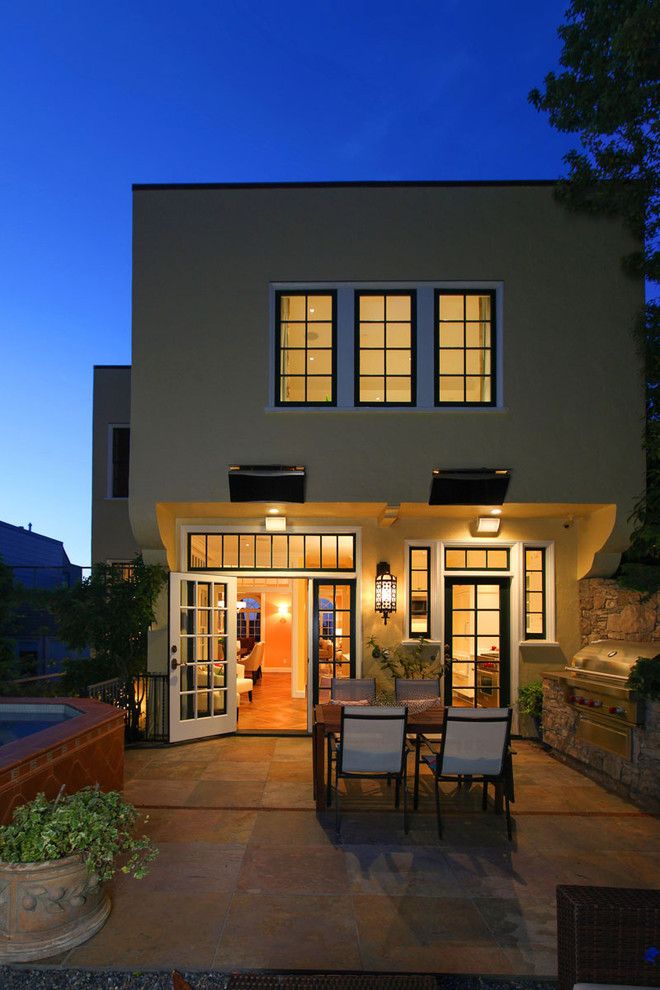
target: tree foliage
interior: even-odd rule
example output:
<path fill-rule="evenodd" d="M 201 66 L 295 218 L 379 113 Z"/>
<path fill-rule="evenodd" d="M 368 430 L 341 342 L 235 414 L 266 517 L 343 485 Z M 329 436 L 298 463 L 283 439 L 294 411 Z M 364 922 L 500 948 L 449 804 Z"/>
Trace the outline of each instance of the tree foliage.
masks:
<path fill-rule="evenodd" d="M 578 135 L 580 144 L 564 157 L 569 175 L 557 183 L 556 196 L 571 210 L 622 218 L 640 246 L 622 259 L 625 270 L 656 284 L 660 279 L 659 241 L 660 223 L 660 171 L 658 106 L 660 99 L 660 4 L 655 0 L 572 0 L 558 33 L 564 45 L 560 57 L 561 72 L 546 75 L 543 90 L 533 88 L 528 99 L 538 110 L 547 112 L 551 126 L 560 131 Z M 651 298 L 633 329 L 644 361 L 646 413 L 644 435 L 647 465 L 646 489 L 634 508 L 632 544 L 622 567 L 622 578 L 630 587 L 657 587 L 657 576 L 640 576 L 640 567 L 660 564 L 660 357 L 659 302 Z"/>
<path fill-rule="evenodd" d="M 155 619 L 155 608 L 158 596 L 167 578 L 167 571 L 159 565 L 147 565 L 140 554 L 134 559 L 128 573 L 113 564 L 99 563 L 93 566 L 90 576 L 74 587 L 56 591 L 51 598 L 51 607 L 57 619 L 59 636 L 70 648 L 79 649 L 89 646 L 93 652 L 93 661 L 79 661 L 99 679 L 117 677 L 127 681 L 146 669 L 148 629 Z"/>

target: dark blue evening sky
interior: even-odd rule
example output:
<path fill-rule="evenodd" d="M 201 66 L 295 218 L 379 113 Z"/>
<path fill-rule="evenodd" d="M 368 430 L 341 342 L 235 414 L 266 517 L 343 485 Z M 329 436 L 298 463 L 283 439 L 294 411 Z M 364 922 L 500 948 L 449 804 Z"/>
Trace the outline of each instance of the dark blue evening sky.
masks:
<path fill-rule="evenodd" d="M 555 33 L 568 3 L 563 0 L 448 0 L 296 2 L 126 2 L 5 0 L 0 6 L 0 324 L 2 343 L 0 519 L 61 539 L 74 563 L 90 564 L 92 365 L 130 363 L 131 186 L 132 182 L 284 181 L 288 180 L 553 178 L 562 173 L 562 157 L 572 140 L 556 133 L 527 102 L 527 94 L 557 62 L 561 45 Z"/>

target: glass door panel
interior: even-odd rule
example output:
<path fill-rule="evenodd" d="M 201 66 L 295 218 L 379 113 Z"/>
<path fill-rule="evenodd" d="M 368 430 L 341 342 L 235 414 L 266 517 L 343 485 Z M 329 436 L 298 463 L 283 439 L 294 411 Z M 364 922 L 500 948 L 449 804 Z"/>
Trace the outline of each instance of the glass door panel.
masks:
<path fill-rule="evenodd" d="M 451 661 L 445 688 L 445 695 L 450 705 L 458 707 L 497 707 L 509 705 L 509 579 L 497 578 L 449 578 L 446 583 L 446 654 Z"/>
<path fill-rule="evenodd" d="M 355 580 L 327 581 L 318 579 L 313 581 L 313 704 L 327 702 L 330 696 L 330 682 L 333 677 L 355 677 Z"/>
<path fill-rule="evenodd" d="M 171 574 L 170 582 L 170 741 L 179 741 L 235 731 L 236 723 L 236 579 L 227 577 L 218 580 L 215 576 L 200 574 L 195 575 Z"/>

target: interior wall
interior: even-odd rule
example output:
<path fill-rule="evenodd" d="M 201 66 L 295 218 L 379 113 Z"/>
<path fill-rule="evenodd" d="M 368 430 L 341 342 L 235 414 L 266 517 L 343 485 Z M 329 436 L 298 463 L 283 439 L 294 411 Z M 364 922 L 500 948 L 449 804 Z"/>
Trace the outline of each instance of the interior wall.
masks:
<path fill-rule="evenodd" d="M 292 642 L 292 596 L 289 590 L 270 590 L 262 596 L 262 638 L 266 643 L 264 662 L 264 670 L 291 670 Z"/>
<path fill-rule="evenodd" d="M 293 579 L 292 584 L 292 595 L 294 606 L 294 613 L 296 617 L 296 660 L 292 693 L 298 697 L 304 697 L 306 692 L 308 664 L 308 604 L 307 597 L 308 583 L 307 579 Z"/>

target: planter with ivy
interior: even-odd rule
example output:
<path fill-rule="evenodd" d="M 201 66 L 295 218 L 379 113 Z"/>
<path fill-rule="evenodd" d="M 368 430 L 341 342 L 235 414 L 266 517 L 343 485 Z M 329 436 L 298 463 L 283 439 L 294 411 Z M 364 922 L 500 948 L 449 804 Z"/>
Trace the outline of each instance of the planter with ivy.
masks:
<path fill-rule="evenodd" d="M 118 792 L 103 793 L 96 788 L 86 788 L 68 796 L 59 795 L 55 801 L 47 801 L 43 794 L 17 809 L 10 824 L 0 827 L 0 962 L 30 961 L 53 955 L 86 941 L 103 926 L 111 910 L 111 902 L 104 884 L 119 870 L 140 879 L 158 852 L 147 837 L 133 837 L 138 813 Z"/>

